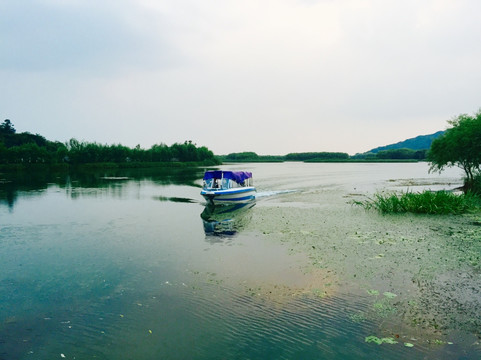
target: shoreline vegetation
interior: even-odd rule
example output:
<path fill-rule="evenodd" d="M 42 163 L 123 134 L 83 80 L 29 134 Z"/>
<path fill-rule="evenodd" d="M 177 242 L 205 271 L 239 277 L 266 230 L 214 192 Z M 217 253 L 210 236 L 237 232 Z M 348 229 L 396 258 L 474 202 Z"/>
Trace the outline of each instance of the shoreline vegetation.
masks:
<path fill-rule="evenodd" d="M 427 149 L 423 150 L 398 149 L 392 150 L 385 150 L 374 153 L 357 154 L 352 156 L 346 153 L 338 152 L 314 152 L 292 153 L 285 155 L 259 155 L 254 152 L 247 152 L 233 153 L 226 155 L 217 156 L 222 162 L 235 163 L 258 162 L 286 162 L 295 161 L 315 163 L 345 163 L 360 162 L 373 163 L 386 162 L 390 163 L 401 162 L 418 162 L 427 160 Z"/>
<path fill-rule="evenodd" d="M 310 160 L 298 160 L 298 162 L 311 163 L 407 163 L 424 162 L 427 160 L 405 159 L 343 159 L 312 159 Z M 260 155 L 260 159 L 254 160 L 230 160 L 226 159 L 222 160 L 222 163 L 275 163 L 294 162 L 294 160 L 276 159 L 267 159 Z"/>
<path fill-rule="evenodd" d="M 76 167 L 80 165 L 101 168 L 133 168 L 159 166 L 165 167 L 182 166 L 178 163 L 203 166 L 211 166 L 220 165 L 225 162 L 233 163 L 258 162 L 286 162 L 291 161 L 314 162 L 408 162 L 425 161 L 427 157 L 427 150 L 397 149 L 380 150 L 375 153 L 357 154 L 353 156 L 340 152 L 316 152 L 290 153 L 286 155 L 259 155 L 254 152 L 247 152 L 233 153 L 226 155 L 216 155 L 205 146 L 198 146 L 190 140 L 183 143 L 176 143 L 170 146 L 163 143 L 153 145 L 148 149 L 143 149 L 138 145 L 132 148 L 118 144 L 109 145 L 92 142 L 80 141 L 74 138 L 65 143 L 51 141 L 40 135 L 27 132 L 17 133 L 12 122 L 7 118 L 0 126 L 0 170 L 4 171 L 24 169 L 33 169 L 37 166 L 42 166 L 65 169 L 72 166 Z"/>
<path fill-rule="evenodd" d="M 199 147 L 191 141 L 171 145 L 157 144 L 148 149 L 142 149 L 139 144 L 133 149 L 120 144 L 108 145 L 79 141 L 73 138 L 65 143 L 50 141 L 40 135 L 26 132 L 17 133 L 11 121 L 7 119 L 0 125 L 0 172 L 49 171 L 106 170 L 144 168 L 162 168 L 211 167 L 218 166 L 224 163 L 271 162 L 342 163 L 406 163 L 426 161 L 430 162 L 432 171 L 441 171 L 448 166 L 459 166 L 465 170 L 466 176 L 462 196 L 444 191 L 434 192 L 395 194 L 376 194 L 374 198 L 355 203 L 367 209 L 376 209 L 382 213 L 398 213 L 457 214 L 481 210 L 481 182 L 480 163 L 481 145 L 478 138 L 481 131 L 481 110 L 473 116 L 462 115 L 448 122 L 453 127 L 433 137 L 430 149 L 413 150 L 405 148 L 375 149 L 371 152 L 352 156 L 342 152 L 316 152 L 290 153 L 286 155 L 259 155 L 254 152 L 243 152 L 224 155 L 216 155 L 205 146 Z"/>
<path fill-rule="evenodd" d="M 217 166 L 220 164 L 216 161 L 207 161 L 189 162 L 172 161 L 168 162 L 126 162 L 118 163 L 110 162 L 90 163 L 76 164 L 76 165 L 65 163 L 41 163 L 25 164 L 21 163 L 17 164 L 0 164 L 0 172 L 33 171 L 42 171 L 46 170 L 57 171 L 68 171 L 73 170 L 78 171 L 101 170 L 140 169 L 163 168 L 169 168 L 176 169 L 206 166 L 206 167 Z"/>
<path fill-rule="evenodd" d="M 417 193 L 409 192 L 399 193 L 375 194 L 373 198 L 369 198 L 363 201 L 353 201 L 352 204 L 360 206 L 367 210 L 376 210 L 382 214 L 400 214 L 407 213 L 437 215 L 457 215 L 478 212 L 481 210 L 481 198 L 473 192 L 458 194 L 448 191 L 443 190 L 441 191 L 426 191 Z"/>
<path fill-rule="evenodd" d="M 49 169 L 67 170 L 70 168 L 82 169 L 83 168 L 107 169 L 116 168 L 120 169 L 139 168 L 167 167 L 165 168 L 205 166 L 219 166 L 223 164 L 248 163 L 274 163 L 295 162 L 286 160 L 257 160 L 233 161 L 227 160 L 221 161 L 214 159 L 213 160 L 195 161 L 182 161 L 138 162 L 133 161 L 125 162 L 91 162 L 76 164 L 72 164 L 67 162 L 57 163 L 40 162 L 36 163 L 23 162 L 19 163 L 0 163 L 0 171 L 34 170 L 37 169 Z M 385 159 L 356 159 L 338 160 L 319 159 L 315 160 L 298 161 L 306 163 L 409 163 L 426 162 L 426 160 L 407 160 Z"/>
<path fill-rule="evenodd" d="M 220 161 L 211 150 L 204 146 L 198 146 L 190 140 L 183 143 L 175 143 L 170 146 L 162 143 L 154 145 L 148 149 L 143 149 L 138 145 L 132 148 L 118 144 L 109 145 L 92 142 L 79 141 L 73 138 L 65 143 L 50 141 L 38 134 L 32 134 L 27 132 L 17 133 L 11 121 L 7 119 L 0 126 L 0 165 L 2 169 L 29 169 L 42 166 L 59 168 L 84 166 L 101 168 L 106 167 L 133 168 L 159 166 L 159 164 L 167 167 L 197 164 L 202 165 L 219 165 Z"/>

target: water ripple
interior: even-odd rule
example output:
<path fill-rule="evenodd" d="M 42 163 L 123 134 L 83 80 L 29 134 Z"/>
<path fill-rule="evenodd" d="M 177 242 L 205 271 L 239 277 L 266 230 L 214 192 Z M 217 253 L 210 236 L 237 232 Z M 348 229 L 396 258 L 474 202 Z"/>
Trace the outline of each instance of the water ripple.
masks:
<path fill-rule="evenodd" d="M 351 299 L 346 300 L 346 296 L 321 298 L 312 296 L 295 296 L 290 298 L 282 297 L 265 299 L 254 295 L 245 294 L 234 288 L 223 287 L 221 291 L 214 289 L 208 289 L 212 296 L 197 296 L 191 298 L 192 315 L 197 317 L 203 328 L 208 329 L 223 326 L 222 337 L 219 341 L 225 344 L 225 348 L 234 356 L 236 352 L 249 354 L 254 358 L 260 358 L 260 354 L 270 354 L 275 348 L 282 349 L 282 353 L 277 354 L 276 358 L 283 359 L 290 359 L 301 353 L 322 352 L 332 352 L 332 342 L 340 341 L 347 336 L 357 338 L 361 328 L 370 324 L 357 324 L 350 321 L 347 314 L 355 312 L 364 305 Z M 203 351 L 208 351 L 207 344 Z"/>

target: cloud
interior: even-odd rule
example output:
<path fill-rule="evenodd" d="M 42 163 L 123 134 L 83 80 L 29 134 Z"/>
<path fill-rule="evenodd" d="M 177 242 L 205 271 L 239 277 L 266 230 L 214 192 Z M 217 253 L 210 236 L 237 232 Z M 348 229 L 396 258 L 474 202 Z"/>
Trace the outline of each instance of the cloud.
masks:
<path fill-rule="evenodd" d="M 130 67 L 143 68 L 172 65 L 178 61 L 174 46 L 166 42 L 161 27 L 154 28 L 159 32 L 152 33 L 152 23 L 160 19 L 153 18 L 134 2 L 122 0 L 118 1 L 49 1 L 34 0 L 29 2 L 15 1 L 2 2 L 0 6 L 0 27 L 2 50 L 0 54 L 0 63 L 3 70 L 21 71 L 78 71 L 84 74 L 106 74 L 116 70 Z"/>
<path fill-rule="evenodd" d="M 481 45 L 478 41 L 481 29 L 477 14 L 481 11 L 481 3 L 473 0 L 382 1 L 378 0 L 270 0 L 262 1 L 206 0 L 202 1 L 144 0 L 36 0 L 28 2 L 0 2 L 0 76 L 7 87 L 0 91 L 0 108 L 18 127 L 62 140 L 72 137 L 101 142 L 148 146 L 161 142 L 171 143 L 190 139 L 219 153 L 249 150 L 261 153 L 283 153 L 299 151 L 344 151 L 352 153 L 410 137 L 443 129 L 447 120 L 460 113 L 477 111 L 481 89 Z"/>

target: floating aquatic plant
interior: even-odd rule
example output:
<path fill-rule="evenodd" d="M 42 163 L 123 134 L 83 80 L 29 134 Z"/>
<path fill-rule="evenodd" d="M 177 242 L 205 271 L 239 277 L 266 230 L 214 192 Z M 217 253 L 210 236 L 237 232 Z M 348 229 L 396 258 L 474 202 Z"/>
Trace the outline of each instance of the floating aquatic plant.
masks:
<path fill-rule="evenodd" d="M 364 313 L 360 312 L 357 313 L 349 315 L 350 320 L 355 323 L 361 323 L 365 321 L 366 319 L 366 315 Z"/>
<path fill-rule="evenodd" d="M 381 302 L 377 302 L 372 305 L 372 308 L 376 315 L 382 318 L 386 318 L 392 315 L 397 312 L 397 309 L 386 301 L 379 301 Z"/>
<path fill-rule="evenodd" d="M 372 342 L 373 342 L 379 345 L 384 344 L 397 344 L 398 342 L 393 338 L 389 337 L 383 338 L 379 338 L 375 336 L 372 335 L 365 338 L 365 342 L 369 343 Z"/>

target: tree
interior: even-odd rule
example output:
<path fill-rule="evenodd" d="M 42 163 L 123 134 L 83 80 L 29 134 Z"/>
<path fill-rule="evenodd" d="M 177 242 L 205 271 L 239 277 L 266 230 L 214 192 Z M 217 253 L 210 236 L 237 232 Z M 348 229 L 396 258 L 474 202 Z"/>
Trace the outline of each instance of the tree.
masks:
<path fill-rule="evenodd" d="M 466 172 L 465 187 L 467 191 L 474 184 L 475 178 L 481 174 L 481 109 L 473 116 L 463 114 L 447 122 L 452 126 L 442 136 L 434 140 L 428 153 L 428 160 L 431 164 L 430 171 L 442 171 L 447 167 L 458 166 Z"/>
<path fill-rule="evenodd" d="M 162 143 L 163 144 L 157 144 L 152 146 L 150 150 L 148 152 L 150 155 L 150 160 L 154 162 L 165 162 L 170 161 L 172 157 L 172 153 L 170 149 L 167 145 Z"/>
<path fill-rule="evenodd" d="M 1 124 L 0 125 L 0 134 L 14 134 L 16 131 L 13 125 L 9 119 L 5 119 L 3 123 Z"/>

